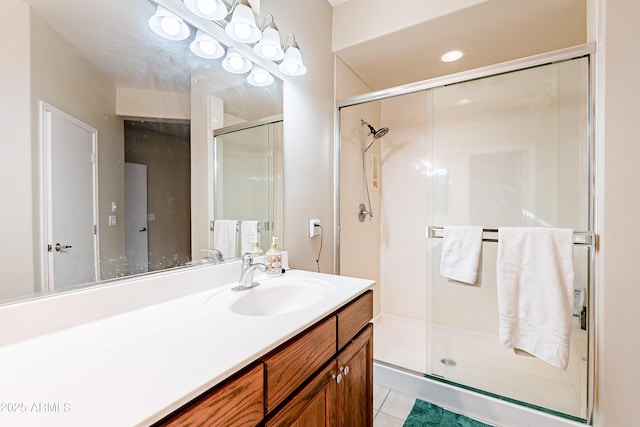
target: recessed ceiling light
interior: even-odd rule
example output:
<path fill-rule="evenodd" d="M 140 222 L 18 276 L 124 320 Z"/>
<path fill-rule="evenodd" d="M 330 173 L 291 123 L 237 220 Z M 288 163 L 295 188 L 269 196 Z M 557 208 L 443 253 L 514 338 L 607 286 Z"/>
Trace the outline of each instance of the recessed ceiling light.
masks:
<path fill-rule="evenodd" d="M 445 62 L 452 62 L 456 61 L 460 59 L 464 56 L 464 52 L 461 50 L 452 50 L 447 52 L 446 52 L 440 56 L 440 61 Z"/>

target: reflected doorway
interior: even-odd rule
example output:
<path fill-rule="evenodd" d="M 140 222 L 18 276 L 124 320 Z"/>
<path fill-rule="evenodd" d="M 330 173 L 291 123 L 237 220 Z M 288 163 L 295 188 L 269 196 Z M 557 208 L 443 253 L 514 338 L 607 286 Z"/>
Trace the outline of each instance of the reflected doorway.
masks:
<path fill-rule="evenodd" d="M 133 163 L 146 166 L 147 173 L 146 186 L 146 222 L 143 217 L 136 226 L 126 227 L 125 236 L 127 259 L 127 271 L 139 267 L 140 259 L 144 259 L 144 254 L 135 253 L 144 249 L 133 249 L 130 243 L 142 234 L 147 234 L 147 243 L 148 271 L 156 271 L 187 264 L 191 259 L 191 182 L 190 125 L 186 123 L 173 123 L 157 121 L 142 121 L 124 120 L 125 163 Z M 134 207 L 125 202 L 125 218 Z M 125 176 L 125 187 L 129 190 L 130 184 Z M 137 205 L 144 206 L 144 201 L 138 200 Z M 131 232 L 137 236 L 130 236 Z M 141 195 L 136 198 L 145 197 Z"/>
<path fill-rule="evenodd" d="M 97 168 L 96 163 L 97 141 L 97 130 L 46 103 L 41 102 L 41 115 L 43 135 L 43 150 L 45 170 L 44 178 L 45 220 L 45 248 L 47 252 L 44 276 L 45 289 L 56 289 L 98 281 L 97 218 Z"/>

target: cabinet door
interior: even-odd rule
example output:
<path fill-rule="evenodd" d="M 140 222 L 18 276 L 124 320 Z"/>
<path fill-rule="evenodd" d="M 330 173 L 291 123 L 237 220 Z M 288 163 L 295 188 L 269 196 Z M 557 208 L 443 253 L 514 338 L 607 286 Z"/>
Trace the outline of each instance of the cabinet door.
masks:
<path fill-rule="evenodd" d="M 342 379 L 337 386 L 337 427 L 345 427 L 360 426 L 364 427 L 373 425 L 373 334 L 373 324 L 368 324 L 365 329 L 337 356 L 338 369 Z"/>
<path fill-rule="evenodd" d="M 313 378 L 310 383 L 299 392 L 281 409 L 265 423 L 265 427 L 285 426 L 302 427 L 332 427 L 336 425 L 335 401 L 337 371 L 335 362 L 332 362 Z"/>

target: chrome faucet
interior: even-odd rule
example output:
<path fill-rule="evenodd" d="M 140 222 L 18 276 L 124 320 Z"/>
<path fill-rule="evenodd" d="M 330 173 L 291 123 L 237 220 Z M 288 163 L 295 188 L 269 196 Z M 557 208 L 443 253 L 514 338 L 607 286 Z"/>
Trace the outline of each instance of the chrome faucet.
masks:
<path fill-rule="evenodd" d="M 260 263 L 253 264 L 253 256 L 249 253 L 245 253 L 242 257 L 242 272 L 237 286 L 231 289 L 233 291 L 239 291 L 249 289 L 257 286 L 260 284 L 258 282 L 254 282 L 253 279 L 256 270 L 260 269 L 261 271 L 265 271 L 267 268 L 266 264 Z"/>
<path fill-rule="evenodd" d="M 203 252 L 207 252 L 209 255 L 206 257 L 204 259 L 213 263 L 214 264 L 216 264 L 223 261 L 223 256 L 222 252 L 214 248 L 215 249 L 204 249 L 200 251 Z"/>

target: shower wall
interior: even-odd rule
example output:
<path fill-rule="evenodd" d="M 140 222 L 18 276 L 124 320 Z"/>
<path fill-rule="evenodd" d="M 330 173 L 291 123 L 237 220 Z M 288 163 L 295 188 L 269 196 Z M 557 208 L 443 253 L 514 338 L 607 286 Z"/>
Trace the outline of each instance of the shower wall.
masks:
<path fill-rule="evenodd" d="M 390 132 L 381 141 L 381 204 L 380 257 L 381 309 L 385 313 L 415 320 L 426 321 L 428 311 L 426 282 L 427 278 L 426 261 L 427 257 L 425 231 L 427 211 L 427 175 L 433 171 L 427 160 L 427 144 L 430 131 L 427 125 L 428 116 L 427 106 L 432 92 L 427 91 L 389 99 L 382 102 L 381 123 L 390 128 Z"/>
<path fill-rule="evenodd" d="M 373 102 L 342 110 L 340 117 L 341 128 L 340 165 L 340 261 L 340 275 L 366 278 L 377 281 L 374 291 L 374 314 L 378 313 L 380 309 L 380 239 L 380 192 L 370 188 L 371 207 L 374 214 L 372 218 L 367 217 L 363 223 L 358 220 L 358 207 L 360 203 L 367 204 L 364 182 L 362 156 L 363 144 L 371 138 L 366 127 L 361 126 L 361 118 L 376 127 L 380 128 L 381 103 Z M 371 159 L 379 158 L 381 141 L 385 138 L 377 141 L 367 152 L 365 156 L 370 177 L 372 176 Z"/>

